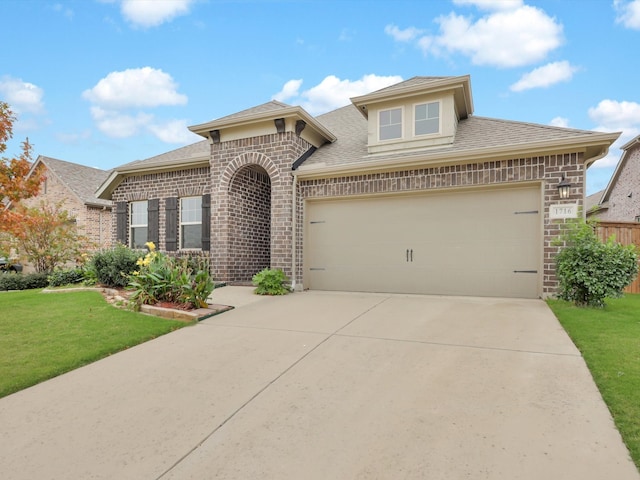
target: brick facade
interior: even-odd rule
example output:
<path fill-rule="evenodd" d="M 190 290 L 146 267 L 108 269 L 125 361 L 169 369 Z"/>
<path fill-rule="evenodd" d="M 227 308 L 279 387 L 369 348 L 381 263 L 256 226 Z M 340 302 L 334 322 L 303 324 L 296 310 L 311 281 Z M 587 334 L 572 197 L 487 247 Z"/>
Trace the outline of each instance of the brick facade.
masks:
<path fill-rule="evenodd" d="M 543 185 L 544 219 L 544 241 L 542 291 L 544 297 L 554 293 L 557 287 L 554 258 L 560 247 L 553 242 L 560 232 L 563 221 L 549 220 L 550 205 L 560 203 L 572 203 L 582 206 L 584 169 L 582 154 L 570 154 L 444 166 L 361 175 L 299 181 L 298 186 L 296 249 L 297 266 L 296 277 L 298 282 L 304 281 L 302 261 L 303 255 L 303 216 L 305 199 L 358 196 L 385 193 L 416 192 L 445 188 L 488 186 L 514 182 L 535 182 Z M 557 185 L 561 180 L 563 174 L 572 184 L 570 199 L 560 201 L 558 194 Z"/>
<path fill-rule="evenodd" d="M 635 222 L 640 215 L 640 147 L 637 143 L 626 152 L 625 162 L 609 194 L 608 203 L 608 209 L 600 212 L 596 216 L 599 220 L 614 221 Z"/>
<path fill-rule="evenodd" d="M 34 207 L 43 202 L 53 205 L 60 204 L 62 209 L 66 210 L 72 218 L 75 218 L 79 235 L 87 236 L 89 249 L 107 248 L 111 246 L 111 224 L 112 220 L 110 208 L 86 205 L 75 195 L 69 189 L 57 176 L 50 173 L 41 163 L 39 168 L 44 170 L 45 180 L 41 186 L 38 195 L 22 201 L 27 207 Z"/>
<path fill-rule="evenodd" d="M 268 176 L 271 185 L 270 196 L 270 267 L 282 269 L 289 277 L 292 272 L 291 266 L 292 222 L 292 165 L 311 145 L 291 131 L 213 144 L 211 156 L 211 178 L 212 190 L 211 211 L 212 215 L 211 254 L 215 278 L 235 281 L 248 281 L 266 262 L 265 243 L 260 244 L 261 253 L 254 257 L 254 246 L 244 238 L 236 238 L 235 234 L 251 215 L 250 208 L 258 208 L 254 216 L 264 219 L 256 221 L 260 231 L 259 236 L 265 233 L 266 227 L 263 221 L 266 216 L 266 190 L 256 185 L 256 190 L 265 192 L 257 196 L 250 207 L 244 204 L 244 196 L 239 193 L 253 175 L 255 181 L 264 185 Z"/>

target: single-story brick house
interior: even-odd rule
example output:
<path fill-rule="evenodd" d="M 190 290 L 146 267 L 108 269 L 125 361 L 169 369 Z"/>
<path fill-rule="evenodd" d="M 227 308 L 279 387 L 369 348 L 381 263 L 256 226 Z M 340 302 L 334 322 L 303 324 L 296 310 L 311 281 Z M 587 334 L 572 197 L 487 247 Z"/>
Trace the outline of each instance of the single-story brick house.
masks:
<path fill-rule="evenodd" d="M 196 144 L 116 168 L 96 195 L 115 202 L 113 238 L 136 247 L 151 238 L 163 250 L 180 254 L 195 253 L 209 255 L 215 279 L 243 283 L 263 267 L 281 268 L 290 278 L 294 287 L 308 289 L 541 298 L 554 292 L 557 285 L 553 258 L 558 248 L 552 243 L 566 218 L 583 214 L 585 168 L 605 155 L 619 134 L 570 129 L 474 116 L 470 76 L 449 77 L 416 77 L 372 93 L 354 98 L 351 105 L 314 117 L 301 108 L 274 101 L 189 128 L 206 139 Z M 566 198 L 561 199 L 559 185 L 569 185 Z"/>
<path fill-rule="evenodd" d="M 79 233 L 87 237 L 93 248 L 106 248 L 111 246 L 112 234 L 112 202 L 107 199 L 96 198 L 96 190 L 108 177 L 110 172 L 99 169 L 40 155 L 33 164 L 30 175 L 36 171 L 41 171 L 45 178 L 37 195 L 21 202 L 29 207 L 37 206 L 42 201 L 51 204 L 61 203 L 61 207 L 76 221 Z"/>
<path fill-rule="evenodd" d="M 609 182 L 605 189 L 588 197 L 586 209 L 588 218 L 604 221 L 629 222 L 640 222 L 640 136 L 637 136 L 621 147 L 623 153 Z"/>

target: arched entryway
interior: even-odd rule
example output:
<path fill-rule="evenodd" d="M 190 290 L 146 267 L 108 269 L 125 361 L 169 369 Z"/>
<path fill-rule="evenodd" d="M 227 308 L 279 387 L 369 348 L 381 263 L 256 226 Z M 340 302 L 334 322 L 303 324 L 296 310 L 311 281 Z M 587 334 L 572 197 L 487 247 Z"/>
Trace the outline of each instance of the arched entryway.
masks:
<path fill-rule="evenodd" d="M 271 179 L 265 169 L 258 165 L 252 164 L 239 168 L 229 183 L 229 282 L 249 282 L 253 275 L 265 268 L 269 268 L 271 261 Z"/>

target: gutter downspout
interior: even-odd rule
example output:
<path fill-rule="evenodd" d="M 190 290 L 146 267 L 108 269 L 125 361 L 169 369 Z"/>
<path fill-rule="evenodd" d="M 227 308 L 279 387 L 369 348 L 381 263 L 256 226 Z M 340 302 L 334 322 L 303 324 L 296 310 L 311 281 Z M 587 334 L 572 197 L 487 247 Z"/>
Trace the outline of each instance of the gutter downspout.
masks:
<path fill-rule="evenodd" d="M 297 286 L 296 284 L 297 262 L 297 175 L 292 172 L 293 181 L 292 182 L 292 255 L 291 253 L 292 261 L 292 267 L 291 288 L 294 292 Z"/>

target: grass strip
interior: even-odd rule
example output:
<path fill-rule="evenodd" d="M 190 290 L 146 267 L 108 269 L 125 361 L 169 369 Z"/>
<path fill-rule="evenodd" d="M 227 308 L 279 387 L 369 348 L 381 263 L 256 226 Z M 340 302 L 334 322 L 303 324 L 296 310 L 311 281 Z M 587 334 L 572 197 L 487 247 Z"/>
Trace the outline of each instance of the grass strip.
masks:
<path fill-rule="evenodd" d="M 619 299 L 607 299 L 605 309 L 579 308 L 570 303 L 558 300 L 548 300 L 548 304 L 568 334 L 582 354 L 600 392 L 611 413 L 635 464 L 640 470 L 640 295 L 628 294 Z"/>
<path fill-rule="evenodd" d="M 0 293 L 0 373 L 0 398 L 133 346 L 188 325 L 180 321 L 169 320 L 120 309 L 108 304 L 99 292 L 85 291 L 43 294 L 38 290 Z"/>

